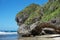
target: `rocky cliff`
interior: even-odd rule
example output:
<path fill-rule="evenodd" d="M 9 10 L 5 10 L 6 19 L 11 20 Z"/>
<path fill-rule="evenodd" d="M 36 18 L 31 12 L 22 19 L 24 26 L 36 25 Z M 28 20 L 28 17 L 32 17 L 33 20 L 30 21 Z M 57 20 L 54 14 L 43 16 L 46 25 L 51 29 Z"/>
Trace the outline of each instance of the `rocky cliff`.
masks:
<path fill-rule="evenodd" d="M 33 3 L 28 6 L 23 10 L 19 12 L 16 16 L 16 21 L 19 26 L 18 33 L 19 34 L 21 34 L 23 36 L 32 36 L 33 34 L 33 36 L 45 34 L 55 34 L 58 33 L 56 34 L 60 33 L 60 0 L 50 0 L 43 6 L 39 6 L 41 5 L 35 4 Z M 50 33 L 50 32 L 51 32 L 52 33 Z"/>

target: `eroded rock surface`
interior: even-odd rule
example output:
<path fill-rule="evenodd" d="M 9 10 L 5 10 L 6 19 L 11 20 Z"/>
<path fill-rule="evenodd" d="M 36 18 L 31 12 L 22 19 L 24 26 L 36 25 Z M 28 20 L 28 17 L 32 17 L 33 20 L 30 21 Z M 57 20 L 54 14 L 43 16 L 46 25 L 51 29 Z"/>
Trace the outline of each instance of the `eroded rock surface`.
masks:
<path fill-rule="evenodd" d="M 22 11 L 18 13 L 16 17 L 16 21 L 19 27 L 18 30 L 18 34 L 22 36 L 23 37 L 27 37 L 41 35 L 54 34 L 60 34 L 60 0 L 49 0 L 49 1 L 46 5 L 42 7 L 36 4 L 34 4 L 34 3 L 27 7 Z M 58 3 L 58 1 L 59 1 L 59 2 Z"/>

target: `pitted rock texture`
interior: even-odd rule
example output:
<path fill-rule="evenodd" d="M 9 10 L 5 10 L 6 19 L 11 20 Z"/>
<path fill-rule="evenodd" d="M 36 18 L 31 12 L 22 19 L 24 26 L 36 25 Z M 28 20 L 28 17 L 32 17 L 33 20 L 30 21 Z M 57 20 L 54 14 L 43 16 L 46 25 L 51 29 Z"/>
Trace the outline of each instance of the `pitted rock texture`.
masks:
<path fill-rule="evenodd" d="M 17 14 L 15 20 L 16 18 L 17 25 L 19 26 L 18 31 L 19 36 L 21 34 L 22 37 L 26 37 L 31 36 L 41 35 L 54 34 L 60 34 L 60 0 L 50 0 L 43 6 L 39 6 L 41 5 L 35 4 L 33 3 L 28 6 L 23 10 Z"/>

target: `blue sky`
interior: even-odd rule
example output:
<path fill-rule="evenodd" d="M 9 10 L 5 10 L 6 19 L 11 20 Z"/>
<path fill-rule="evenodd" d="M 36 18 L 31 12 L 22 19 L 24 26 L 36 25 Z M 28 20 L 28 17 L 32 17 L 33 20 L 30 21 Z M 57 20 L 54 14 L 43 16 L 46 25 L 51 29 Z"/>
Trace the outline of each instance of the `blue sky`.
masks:
<path fill-rule="evenodd" d="M 15 23 L 15 18 L 16 14 L 27 6 L 32 3 L 35 3 L 41 5 L 45 4 L 48 0 L 0 0 L 0 30 L 17 30 L 18 28 L 16 21 Z"/>

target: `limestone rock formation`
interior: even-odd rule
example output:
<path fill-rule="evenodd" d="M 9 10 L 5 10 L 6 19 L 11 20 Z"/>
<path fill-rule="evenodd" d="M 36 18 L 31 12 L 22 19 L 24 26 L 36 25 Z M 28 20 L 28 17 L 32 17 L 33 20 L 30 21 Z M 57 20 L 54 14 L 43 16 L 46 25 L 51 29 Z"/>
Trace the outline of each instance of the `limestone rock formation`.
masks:
<path fill-rule="evenodd" d="M 22 35 L 23 36 L 31 36 L 32 35 L 31 30 L 32 30 L 39 24 L 39 20 L 38 22 L 34 23 L 29 26 L 28 26 L 24 24 L 21 25 L 18 30 L 18 33 Z"/>
<path fill-rule="evenodd" d="M 60 25 L 58 28 L 57 26 L 50 23 L 48 23 L 44 22 L 46 23 L 41 23 L 32 30 L 31 33 L 33 36 L 40 35 L 42 35 L 45 34 L 43 35 L 48 34 L 60 34 Z"/>
<path fill-rule="evenodd" d="M 41 5 L 35 4 L 33 3 L 28 6 L 23 10 L 17 14 L 15 19 L 19 27 L 18 30 L 18 34 L 22 36 L 23 37 L 27 36 L 25 37 L 32 36 L 40 35 L 53 34 L 60 34 L 60 0 L 50 0 L 43 6 L 39 6 Z"/>

